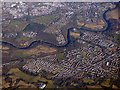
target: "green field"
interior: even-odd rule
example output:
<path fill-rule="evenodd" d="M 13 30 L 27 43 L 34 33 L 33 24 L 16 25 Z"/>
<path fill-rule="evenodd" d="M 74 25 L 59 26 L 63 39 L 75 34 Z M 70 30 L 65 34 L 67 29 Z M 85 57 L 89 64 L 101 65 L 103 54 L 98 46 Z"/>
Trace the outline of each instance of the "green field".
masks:
<path fill-rule="evenodd" d="M 17 58 L 21 57 L 22 58 L 28 57 L 30 55 L 28 54 L 24 54 L 23 51 L 16 51 L 13 53 L 13 57 Z"/>
<path fill-rule="evenodd" d="M 9 29 L 13 31 L 21 31 L 29 24 L 27 22 L 19 20 L 12 20 L 11 22 L 6 25 L 5 25 L 7 30 L 9 30 Z"/>
<path fill-rule="evenodd" d="M 39 81 L 48 82 L 47 86 L 45 87 L 48 88 L 54 88 L 55 87 L 52 80 L 48 80 L 44 78 L 42 78 L 39 76 L 32 76 L 25 73 L 24 73 L 17 68 L 14 68 L 10 70 L 7 74 L 12 74 L 16 77 L 22 78 L 22 79 L 27 81 L 28 82 L 37 82 L 39 79 Z"/>
<path fill-rule="evenodd" d="M 110 87 L 110 79 L 107 79 L 107 80 L 101 83 L 101 85 L 106 87 Z"/>
<path fill-rule="evenodd" d="M 60 18 L 61 16 L 56 14 L 54 15 L 49 15 L 37 17 L 32 18 L 31 21 L 35 22 L 36 23 L 42 24 L 46 26 L 48 26 L 53 22 Z"/>

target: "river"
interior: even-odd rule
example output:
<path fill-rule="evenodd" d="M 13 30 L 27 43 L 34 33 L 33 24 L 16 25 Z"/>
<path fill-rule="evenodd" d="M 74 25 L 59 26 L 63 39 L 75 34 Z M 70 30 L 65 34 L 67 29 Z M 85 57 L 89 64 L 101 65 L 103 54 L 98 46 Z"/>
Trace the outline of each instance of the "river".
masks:
<path fill-rule="evenodd" d="M 97 31 L 93 30 L 88 30 L 81 28 L 73 27 L 69 28 L 67 31 L 67 43 L 65 45 L 61 45 L 59 46 L 48 42 L 42 41 L 38 40 L 40 41 L 34 41 L 28 46 L 23 48 L 17 47 L 10 43 L 2 41 L 2 44 L 9 45 L 15 48 L 20 49 L 26 49 L 30 48 L 34 43 L 34 45 L 43 44 L 49 45 L 53 47 L 59 48 L 63 47 L 67 47 L 71 42 L 70 37 L 70 31 L 74 29 L 75 28 L 78 30 L 81 30 L 95 32 L 104 32 L 108 30 L 110 30 L 108 29 L 112 26 L 111 25 L 110 21 L 106 19 L 106 13 L 109 11 L 114 10 L 118 8 L 118 3 L 113 3 L 116 5 L 115 8 L 110 9 L 109 7 L 103 14 L 103 18 L 107 24 L 107 27 L 103 30 L 97 30 L 99 31 L 95 30 Z M 1 41 L 0 40 L 0 42 L 1 42 Z"/>

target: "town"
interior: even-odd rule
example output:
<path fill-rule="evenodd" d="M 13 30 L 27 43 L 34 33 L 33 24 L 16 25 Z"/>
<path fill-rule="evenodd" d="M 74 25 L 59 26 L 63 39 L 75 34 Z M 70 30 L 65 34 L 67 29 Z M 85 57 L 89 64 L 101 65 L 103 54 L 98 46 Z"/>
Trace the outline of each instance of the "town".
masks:
<path fill-rule="evenodd" d="M 30 87 L 34 88 L 37 87 L 41 89 L 45 88 L 72 87 L 84 87 L 85 89 L 90 87 L 103 88 L 119 87 L 118 82 L 119 84 L 119 69 L 120 47 L 120 32 L 118 24 L 119 22 L 117 15 L 118 8 L 116 3 L 109 2 L 103 3 L 104 2 L 98 3 L 88 2 L 82 3 L 84 2 L 21 2 L 2 2 L 2 33 L 0 37 L 2 37 L 2 44 L 1 48 L 3 61 L 2 59 L 3 77 L 3 88 L 10 87 L 16 88 L 21 87 Z"/>

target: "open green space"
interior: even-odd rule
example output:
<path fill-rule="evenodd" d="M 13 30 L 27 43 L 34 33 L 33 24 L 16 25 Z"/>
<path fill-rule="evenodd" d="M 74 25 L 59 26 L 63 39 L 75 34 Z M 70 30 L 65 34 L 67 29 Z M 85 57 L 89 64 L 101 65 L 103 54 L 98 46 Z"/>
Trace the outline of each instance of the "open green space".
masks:
<path fill-rule="evenodd" d="M 23 51 L 16 51 L 14 52 L 13 53 L 13 57 L 18 58 L 20 57 L 23 58 L 30 56 L 28 54 L 24 54 Z"/>
<path fill-rule="evenodd" d="M 62 53 L 58 54 L 59 61 L 60 60 L 64 60 L 65 58 L 65 53 Z"/>
<path fill-rule="evenodd" d="M 109 79 L 105 80 L 105 81 L 101 83 L 101 85 L 106 87 L 110 87 L 110 79 Z"/>
<path fill-rule="evenodd" d="M 6 30 L 10 30 L 9 29 L 13 31 L 20 31 L 24 30 L 24 28 L 29 24 L 27 22 L 20 20 L 14 20 L 10 21 L 7 25 L 4 26 L 6 26 Z"/>
<path fill-rule="evenodd" d="M 14 68 L 10 70 L 7 74 L 12 74 L 16 77 L 22 78 L 22 79 L 27 81 L 28 82 L 37 82 L 39 79 L 39 81 L 48 82 L 47 86 L 45 87 L 48 88 L 54 88 L 55 87 L 52 80 L 48 80 L 42 77 L 38 76 L 32 76 L 25 73 L 21 71 L 17 68 Z"/>
<path fill-rule="evenodd" d="M 50 26 L 49 25 L 53 23 L 51 22 L 54 22 L 58 20 L 61 16 L 57 14 L 53 15 L 49 15 L 37 17 L 32 18 L 31 21 L 33 21 L 33 22 L 42 24 L 46 26 Z"/>

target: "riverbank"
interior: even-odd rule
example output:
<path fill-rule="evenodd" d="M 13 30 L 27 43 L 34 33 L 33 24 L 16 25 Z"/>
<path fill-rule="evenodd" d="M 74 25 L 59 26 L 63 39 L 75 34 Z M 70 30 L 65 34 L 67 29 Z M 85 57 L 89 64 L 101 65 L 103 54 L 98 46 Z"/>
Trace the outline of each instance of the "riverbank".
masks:
<path fill-rule="evenodd" d="M 67 30 L 67 43 L 64 45 L 59 46 L 48 42 L 37 40 L 39 41 L 34 41 L 29 45 L 26 47 L 21 47 L 23 48 L 19 47 L 18 47 L 8 42 L 6 42 L 2 41 L 2 44 L 9 45 L 15 48 L 20 49 L 28 49 L 34 45 L 34 46 L 39 44 L 43 44 L 51 46 L 56 48 L 67 47 L 69 47 L 67 46 L 71 43 L 70 36 L 70 31 L 74 29 L 75 28 L 78 30 L 81 30 L 95 32 L 104 32 L 109 30 L 111 26 L 111 25 L 110 21 L 106 19 L 106 13 L 112 10 L 116 10 L 114 9 L 118 8 L 118 3 L 113 3 L 117 6 L 116 7 L 111 9 L 109 7 L 108 10 L 106 10 L 103 14 L 103 18 L 107 24 L 107 28 L 106 26 L 104 30 L 97 30 L 99 31 L 91 30 L 87 30 L 83 28 L 82 28 L 72 27 Z"/>

